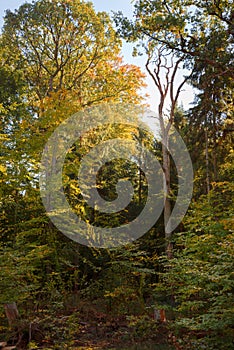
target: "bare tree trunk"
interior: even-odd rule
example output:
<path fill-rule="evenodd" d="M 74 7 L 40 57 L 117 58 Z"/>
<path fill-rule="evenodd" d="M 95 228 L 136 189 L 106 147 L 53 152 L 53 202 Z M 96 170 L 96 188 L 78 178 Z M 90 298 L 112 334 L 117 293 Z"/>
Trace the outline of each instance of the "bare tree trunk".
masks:
<path fill-rule="evenodd" d="M 213 148 L 212 152 L 213 158 L 213 164 L 214 176 L 214 180 L 215 182 L 218 181 L 218 177 L 217 164 L 217 137 L 216 133 L 217 131 L 216 118 L 214 114 L 213 116 Z"/>
<path fill-rule="evenodd" d="M 171 226 L 170 224 L 171 210 L 170 193 L 170 158 L 167 150 L 165 146 L 163 146 L 163 169 L 165 178 L 164 179 L 164 194 L 165 198 L 164 209 L 164 213 L 165 231 L 165 235 L 166 239 L 170 239 L 171 237 Z"/>
<path fill-rule="evenodd" d="M 172 235 L 171 224 L 170 219 L 171 221 L 171 208 L 170 193 L 171 189 L 170 187 L 171 183 L 170 176 L 170 157 L 168 148 L 169 146 L 168 138 L 168 134 L 164 128 L 163 137 L 162 149 L 163 161 L 164 183 L 164 221 L 165 229 L 166 249 L 166 253 L 168 257 L 168 258 L 172 258 L 172 245 L 170 241 Z"/>
<path fill-rule="evenodd" d="M 207 191 L 207 195 L 210 191 L 210 183 L 209 166 L 209 154 L 208 145 L 209 147 L 208 142 L 208 134 L 207 127 L 205 127 L 205 147 L 206 163 L 206 181 Z"/>

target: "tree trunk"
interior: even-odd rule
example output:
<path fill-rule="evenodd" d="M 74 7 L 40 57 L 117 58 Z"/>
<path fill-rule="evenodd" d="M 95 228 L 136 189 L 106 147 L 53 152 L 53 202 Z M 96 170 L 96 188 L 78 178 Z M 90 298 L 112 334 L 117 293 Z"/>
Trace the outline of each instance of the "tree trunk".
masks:
<path fill-rule="evenodd" d="M 217 134 L 216 136 L 217 131 L 216 118 L 214 114 L 213 116 L 213 148 L 212 152 L 213 158 L 213 163 L 214 177 L 214 181 L 217 182 L 218 180 L 217 162 L 217 151 L 218 153 L 217 146 Z"/>
<path fill-rule="evenodd" d="M 160 124 L 162 135 L 162 148 L 163 164 L 164 180 L 163 184 L 164 190 L 164 223 L 165 229 L 166 249 L 166 253 L 168 258 L 172 258 L 172 243 L 170 242 L 172 234 L 171 225 L 171 204 L 170 197 L 171 185 L 170 170 L 171 166 L 170 165 L 169 142 L 169 133 L 170 127 L 169 123 L 166 129 L 164 124 L 163 117 L 161 114 L 160 119 Z"/>
<path fill-rule="evenodd" d="M 210 190 L 210 183 L 209 166 L 209 158 L 208 141 L 208 135 L 207 126 L 205 129 L 205 146 L 206 162 L 206 182 L 207 190 L 207 194 L 209 194 Z"/>

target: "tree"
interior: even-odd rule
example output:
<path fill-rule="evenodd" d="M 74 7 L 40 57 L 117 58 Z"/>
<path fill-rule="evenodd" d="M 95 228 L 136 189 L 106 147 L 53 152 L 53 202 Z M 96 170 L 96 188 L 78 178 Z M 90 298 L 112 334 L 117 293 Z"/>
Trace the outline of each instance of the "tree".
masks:
<path fill-rule="evenodd" d="M 57 1 L 41 0 L 31 4 L 25 4 L 13 13 L 8 11 L 5 17 L 5 23 L 3 28 L 2 41 L 6 48 L 4 55 L 5 60 L 11 63 L 14 69 L 19 69 L 26 84 L 24 92 L 29 111 L 26 118 L 21 118 L 20 124 L 21 128 L 21 136 L 16 137 L 22 142 L 20 148 L 24 150 L 24 156 L 20 156 L 26 164 L 31 164 L 32 159 L 40 157 L 43 145 L 50 134 L 62 121 L 82 108 L 97 103 L 109 101 L 116 101 L 139 102 L 138 90 L 143 84 L 143 75 L 136 66 L 123 65 L 120 56 L 120 42 L 117 38 L 107 14 L 103 13 L 96 14 L 91 3 L 85 3 L 81 1 Z M 31 177 L 36 166 L 35 161 L 31 168 Z"/>
<path fill-rule="evenodd" d="M 138 46 L 143 46 L 147 52 L 154 47 L 160 47 L 160 45 L 177 57 L 182 61 L 183 67 L 190 70 L 190 83 L 202 92 L 200 96 L 203 102 L 200 103 L 200 107 L 195 106 L 193 115 L 196 120 L 199 107 L 202 117 L 199 127 L 201 131 L 203 144 L 200 150 L 204 150 L 204 164 L 203 168 L 205 173 L 207 191 L 209 191 L 212 181 L 217 179 L 217 174 L 218 160 L 216 156 L 216 150 L 219 136 L 223 133 L 218 131 L 218 124 L 222 124 L 226 116 L 221 105 L 225 99 L 224 96 L 224 89 L 231 90 L 233 71 L 232 46 L 233 40 L 233 9 L 228 1 L 218 1 L 212 2 L 196 1 L 194 4 L 189 1 L 146 1 L 134 1 L 134 13 L 133 20 L 129 20 L 120 11 L 115 16 L 115 20 L 118 27 L 120 36 L 125 38 L 128 42 L 137 42 Z M 210 174 L 212 163 L 214 176 Z M 212 146 L 212 155 L 209 153 Z M 193 117 L 190 118 L 192 123 Z"/>
<path fill-rule="evenodd" d="M 209 192 L 212 187 L 212 182 L 216 182 L 220 180 L 219 167 L 223 164 L 224 154 L 229 152 L 229 146 L 233 128 L 232 117 L 233 119 L 233 81 L 231 76 L 220 76 L 215 68 L 201 63 L 196 63 L 191 79 L 191 83 L 198 91 L 195 102 L 195 106 L 188 113 L 188 122 L 191 130 L 189 143 L 199 145 L 199 153 L 196 149 L 191 149 L 191 153 L 193 160 L 196 172 L 200 179 L 202 185 L 198 191 L 201 193 Z"/>
<path fill-rule="evenodd" d="M 76 90 L 76 98 L 82 106 L 89 105 L 94 102 L 99 102 L 104 99 L 113 98 L 120 94 L 124 96 L 125 92 L 131 90 L 131 83 L 137 85 L 136 76 L 133 72 L 133 68 L 137 71 L 136 67 L 121 65 L 121 60 L 118 56 L 120 52 L 120 43 L 106 13 L 95 13 L 92 4 L 79 1 L 58 0 L 54 1 L 41 0 L 31 4 L 25 4 L 13 13 L 7 10 L 3 32 L 3 39 L 10 56 L 14 54 L 15 64 L 19 64 L 30 89 L 31 96 L 30 101 L 35 97 L 41 101 L 46 97 L 50 96 L 52 92 L 65 91 L 69 94 Z M 90 101 L 90 90 L 96 98 Z M 125 80 L 120 79 L 121 73 Z"/>
<path fill-rule="evenodd" d="M 176 313 L 175 329 L 187 334 L 184 339 L 190 349 L 195 343 L 195 346 L 214 348 L 219 347 L 225 349 L 231 347 L 231 308 L 224 306 L 230 304 L 231 291 L 233 287 L 230 265 L 232 254 L 224 248 L 233 244 L 230 234 L 233 226 L 228 219 L 232 205 L 230 201 L 233 189 L 230 183 L 230 161 L 233 153 L 231 138 L 233 107 L 232 89 L 233 69 L 233 8 L 228 1 L 194 1 L 146 1 L 135 1 L 134 20 L 129 20 L 120 13 L 115 15 L 120 35 L 129 41 L 138 43 L 138 47 L 142 45 L 149 54 L 149 48 L 156 48 L 162 45 L 176 56 L 178 60 L 182 57 L 183 67 L 191 70 L 190 82 L 198 91 L 194 109 L 186 113 L 184 130 L 187 130 L 186 141 L 192 153 L 196 171 L 196 191 L 195 202 L 190 213 L 185 219 L 186 231 L 175 235 L 174 240 L 175 245 L 174 258 L 167 256 L 163 271 L 159 276 L 162 282 L 156 285 L 155 297 L 165 305 L 174 304 Z M 167 84 L 160 84 L 158 65 L 153 71 L 148 69 L 156 84 L 162 92 L 163 102 Z M 203 190 L 202 186 L 205 181 L 208 195 L 200 197 Z M 225 178 L 227 182 L 222 182 L 224 169 L 229 168 L 228 174 Z M 167 301 L 173 296 L 173 304 Z M 201 168 L 205 175 L 200 173 Z M 223 151 L 227 154 L 225 158 Z"/>
<path fill-rule="evenodd" d="M 155 40 L 149 35 L 145 34 L 144 29 L 144 24 L 147 19 L 146 13 L 151 5 L 146 2 L 141 2 L 138 8 L 138 2 L 135 6 L 135 21 L 131 22 L 124 18 L 119 14 L 115 17 L 116 23 L 121 25 L 121 34 L 126 40 L 139 41 L 147 55 L 146 68 L 154 83 L 159 93 L 160 98 L 158 106 L 158 114 L 160 129 L 162 140 L 162 151 L 164 178 L 164 194 L 165 198 L 164 211 L 165 236 L 167 243 L 167 252 L 168 256 L 172 256 L 172 245 L 171 240 L 172 234 L 171 215 L 172 211 L 171 196 L 171 170 L 169 144 L 171 129 L 175 121 L 175 113 L 180 93 L 184 85 L 188 81 L 189 76 L 182 78 L 179 84 L 176 81 L 179 69 L 187 56 L 183 53 L 180 55 L 163 42 L 159 40 Z M 154 32 L 153 22 L 151 22 L 152 27 L 150 32 Z M 169 101 L 169 113 L 166 107 Z M 160 21 L 160 18 L 155 21 Z M 147 22 L 149 26 L 151 25 Z"/>
<path fill-rule="evenodd" d="M 213 67 L 219 76 L 233 77 L 233 68 L 229 64 L 232 59 L 233 27 L 233 8 L 231 4 L 228 0 L 214 1 L 207 1 L 199 0 L 195 2 L 188 0 L 182 0 L 158 1 L 141 0 L 134 2 L 134 16 L 133 21 L 129 20 L 120 12 L 116 14 L 115 19 L 116 23 L 120 26 L 119 33 L 129 41 L 141 40 L 145 41 L 149 40 L 159 44 L 165 45 L 168 49 L 185 55 L 187 62 L 193 66 L 194 62 Z"/>
<path fill-rule="evenodd" d="M 29 4 L 25 4 L 13 13 L 7 12 L 1 40 L 4 49 L 1 53 L 1 70 L 3 87 L 0 91 L 1 113 L 5 113 L 1 123 L 1 136 L 4 140 L 0 155 L 4 166 L 1 170 L 1 181 L 5 182 L 1 189 L 1 212 L 0 219 L 2 276 L 8 288 L 2 291 L 2 300 L 6 301 L 8 297 L 12 300 L 20 301 L 21 305 L 26 299 L 29 303 L 36 303 L 37 298 L 43 301 L 45 293 L 58 300 L 65 291 L 77 290 L 96 271 L 98 258 L 94 250 L 80 246 L 70 241 L 57 231 L 46 216 L 40 196 L 38 180 L 38 169 L 42 151 L 48 138 L 58 125 L 68 117 L 86 106 L 110 101 L 115 102 L 119 101 L 136 102 L 142 101 L 137 92 L 143 84 L 143 75 L 137 67 L 123 64 L 119 56 L 121 43 L 117 38 L 108 15 L 104 13 L 96 14 L 91 3 L 80 1 L 56 1 L 42 0 Z M 19 288 L 14 290 L 13 286 L 18 283 Z M 82 149 L 76 152 L 82 155 Z"/>
<path fill-rule="evenodd" d="M 158 115 L 162 140 L 162 152 L 164 179 L 164 194 L 165 198 L 164 209 L 164 214 L 165 236 L 167 243 L 167 252 L 168 256 L 172 256 L 172 247 L 171 240 L 172 234 L 171 215 L 172 211 L 171 206 L 171 176 L 170 145 L 169 147 L 171 127 L 175 124 L 175 114 L 180 93 L 184 85 L 189 78 L 190 77 L 184 77 L 177 87 L 175 79 L 176 80 L 180 66 L 180 65 L 184 58 L 183 56 L 176 59 L 172 53 L 167 51 L 164 46 L 158 47 L 153 46 L 153 50 L 148 49 L 148 57 L 146 65 L 146 68 L 160 94 L 160 101 L 158 107 Z M 167 112 L 166 104 L 169 96 L 169 112 Z"/>

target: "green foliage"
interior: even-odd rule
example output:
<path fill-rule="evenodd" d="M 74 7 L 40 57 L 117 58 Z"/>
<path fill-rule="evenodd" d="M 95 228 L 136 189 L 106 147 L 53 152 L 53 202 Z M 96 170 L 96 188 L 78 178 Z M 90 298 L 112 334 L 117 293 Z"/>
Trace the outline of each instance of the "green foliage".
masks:
<path fill-rule="evenodd" d="M 132 316 L 128 318 L 129 324 L 129 325 L 132 329 L 132 337 L 133 337 L 135 341 L 140 340 L 147 340 L 152 339 L 157 337 L 159 332 L 158 328 L 158 324 L 152 319 L 147 316 L 143 315 L 145 316 L 138 316 L 136 317 Z"/>
<path fill-rule="evenodd" d="M 91 3 L 80 1 L 56 1 L 40 0 L 31 4 L 26 3 L 14 12 L 7 11 L 1 39 L 1 47 L 0 70 L 2 85 L 0 91 L 0 106 L 3 117 L 0 125 L 1 151 L 0 155 L 1 163 L 0 173 L 1 189 L 0 204 L 1 208 L 0 223 L 1 251 L 1 276 L 4 282 L 1 298 L 1 302 L 16 300 L 21 304 L 27 299 L 36 304 L 36 300 L 48 300 L 56 305 L 63 301 L 64 294 L 82 287 L 92 275 L 98 271 L 97 260 L 99 259 L 91 249 L 84 249 L 58 233 L 45 215 L 38 189 L 38 169 L 41 153 L 48 137 L 63 120 L 83 107 L 102 101 L 140 101 L 137 91 L 143 83 L 143 75 L 137 67 L 122 64 L 120 56 L 120 44 L 107 13 L 96 13 Z M 72 187 L 72 180 L 68 176 L 66 185 Z M 77 154 L 82 157 L 82 148 Z M 16 284 L 19 288 L 12 288 Z"/>
<path fill-rule="evenodd" d="M 71 102 L 71 98 L 76 99 L 76 112 L 78 107 L 88 105 L 109 99 L 136 97 L 136 87 L 142 84 L 138 79 L 141 75 L 138 68 L 127 65 L 123 65 L 119 57 L 120 49 L 120 41 L 117 37 L 108 15 L 104 12 L 96 13 L 92 4 L 81 1 L 57 0 L 52 2 L 47 0 L 40 0 L 31 4 L 26 3 L 14 12 L 7 11 L 2 36 L 4 45 L 10 51 L 7 55 L 13 56 L 14 64 L 20 66 L 23 77 L 28 83 L 28 90 L 30 102 L 38 112 L 38 107 L 43 109 L 42 102 L 44 98 L 48 98 L 53 93 L 59 104 L 65 99 Z"/>
<path fill-rule="evenodd" d="M 121 44 L 107 13 L 95 13 L 92 3 L 74 0 L 41 0 L 22 5 L 15 13 L 8 10 L 0 40 L 0 115 L 0 187 L 0 331 L 12 339 L 17 337 L 17 329 L 8 330 L 2 304 L 16 301 L 21 315 L 20 326 L 29 348 L 36 349 L 43 340 L 48 349 L 67 349 L 76 346 L 75 340 L 82 338 L 81 317 L 91 318 L 96 341 L 98 327 L 102 327 L 104 311 L 119 319 L 128 317 L 128 325 L 124 324 L 123 341 L 131 339 L 135 349 L 166 348 L 158 342 L 162 330 L 168 336 L 170 331 L 147 315 L 155 305 L 166 310 L 169 326 L 185 349 L 227 350 L 232 348 L 233 316 L 233 180 L 233 80 L 232 53 L 233 9 L 229 1 L 136 1 L 133 22 L 117 13 L 116 22 L 121 24 L 121 35 L 130 41 L 140 40 L 147 54 L 155 53 L 159 44 L 164 44 L 170 51 L 183 58 L 183 66 L 193 70 L 190 82 L 197 90 L 194 108 L 186 112 L 176 106 L 174 120 L 190 149 L 195 171 L 195 194 L 189 211 L 174 237 L 174 257 L 168 260 L 164 255 L 163 221 L 161 217 L 158 223 L 142 238 L 130 245 L 113 250 L 88 248 L 71 241 L 55 229 L 46 215 L 40 198 L 38 182 L 38 166 L 45 142 L 57 126 L 69 116 L 85 107 L 101 102 L 141 102 L 138 91 L 143 85 L 143 75 L 137 67 L 124 64 L 119 56 Z M 81 159 L 91 148 L 108 139 L 117 137 L 139 141 L 161 159 L 161 146 L 147 134 L 132 127 L 116 127 L 119 116 L 115 115 L 115 119 L 109 126 L 84 135 L 83 139 L 73 145 L 66 158 L 63 175 L 66 196 L 76 212 L 88 222 L 106 227 L 120 225 L 136 217 L 144 205 L 147 194 L 146 178 L 133 163 L 119 160 L 102 168 L 98 177 L 99 190 L 105 201 L 116 199 L 116 185 L 120 178 L 130 180 L 134 188 L 134 199 L 126 211 L 108 219 L 85 205 L 75 178 Z M 177 191 L 176 170 L 171 171 L 173 199 Z M 94 319 L 93 301 L 100 304 L 98 317 Z M 158 343 L 148 345 L 147 340 L 155 337 Z M 80 305 L 83 299 L 86 303 L 83 311 Z M 110 324 L 108 332 L 117 326 Z M 206 181 L 211 187 L 207 194 Z M 30 340 L 29 328 L 33 329 Z"/>
<path fill-rule="evenodd" d="M 167 272 L 161 275 L 163 288 L 157 290 L 161 293 L 165 292 L 169 295 L 173 295 L 175 302 L 175 311 L 177 316 L 175 322 L 175 326 L 182 335 L 187 332 L 187 337 L 184 335 L 184 342 L 189 341 L 190 347 L 195 348 L 198 346 L 216 350 L 218 343 L 221 349 L 226 349 L 230 348 L 232 343 L 233 307 L 233 291 L 234 287 L 233 280 L 233 251 L 234 246 L 233 233 L 233 185 L 230 183 L 217 183 L 208 196 L 204 196 L 198 203 L 194 203 L 185 222 L 187 231 L 177 235 L 176 239 L 176 244 L 177 250 L 174 258 L 166 263 Z"/>
<path fill-rule="evenodd" d="M 119 12 L 114 17 L 120 36 L 127 40 L 135 43 L 138 49 L 134 48 L 134 54 L 139 54 L 143 50 L 149 58 L 155 57 L 153 61 L 157 63 L 159 53 L 158 48 L 163 46 L 169 53 L 183 58 L 182 64 L 186 73 L 190 72 L 191 76 L 188 82 L 196 89 L 196 96 L 193 107 L 187 114 L 188 125 L 185 140 L 190 150 L 196 176 L 195 189 L 196 198 L 209 191 L 211 181 L 221 181 L 219 170 L 225 156 L 229 152 L 230 146 L 233 142 L 233 32 L 234 25 L 233 20 L 233 5 L 228 0 L 216 1 L 204 1 L 200 0 L 193 2 L 186 0 L 156 1 L 143 0 L 134 2 L 134 12 L 132 21 Z"/>
<path fill-rule="evenodd" d="M 168 49 L 185 54 L 189 60 L 194 58 L 201 62 L 217 67 L 227 75 L 233 70 L 228 65 L 228 61 L 231 56 L 231 43 L 233 43 L 232 31 L 233 29 L 233 7 L 229 1 L 223 0 L 218 2 L 204 1 L 200 0 L 193 2 L 189 0 L 171 0 L 166 2 L 143 0 L 134 2 L 134 15 L 133 20 L 129 20 L 120 12 L 115 15 L 115 20 L 119 27 L 119 31 L 122 36 L 130 41 L 142 40 L 144 47 L 148 49 L 153 48 L 159 44 L 165 44 Z M 211 49 L 214 56 L 210 55 Z M 226 51 L 224 46 L 228 46 Z"/>

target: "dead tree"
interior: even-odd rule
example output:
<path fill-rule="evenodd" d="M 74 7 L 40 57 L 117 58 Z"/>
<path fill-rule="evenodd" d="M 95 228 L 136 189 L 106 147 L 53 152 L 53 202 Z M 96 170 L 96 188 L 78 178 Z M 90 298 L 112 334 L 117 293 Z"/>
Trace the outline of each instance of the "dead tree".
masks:
<path fill-rule="evenodd" d="M 163 171 L 164 173 L 164 221 L 166 245 L 166 251 L 168 258 L 172 258 L 172 254 L 173 254 L 171 241 L 172 235 L 171 221 L 170 221 L 172 209 L 171 206 L 171 168 L 169 144 L 169 135 L 171 128 L 174 124 L 176 107 L 177 105 L 179 96 L 185 83 L 187 82 L 191 75 L 184 77 L 177 87 L 175 81 L 178 75 L 181 63 L 182 63 L 185 57 L 183 56 L 177 57 L 171 52 L 167 50 L 163 45 L 152 51 L 148 51 L 148 59 L 146 64 L 146 68 L 154 83 L 159 93 L 158 115 L 162 142 Z M 166 103 L 169 99 L 169 111 L 166 107 Z"/>

